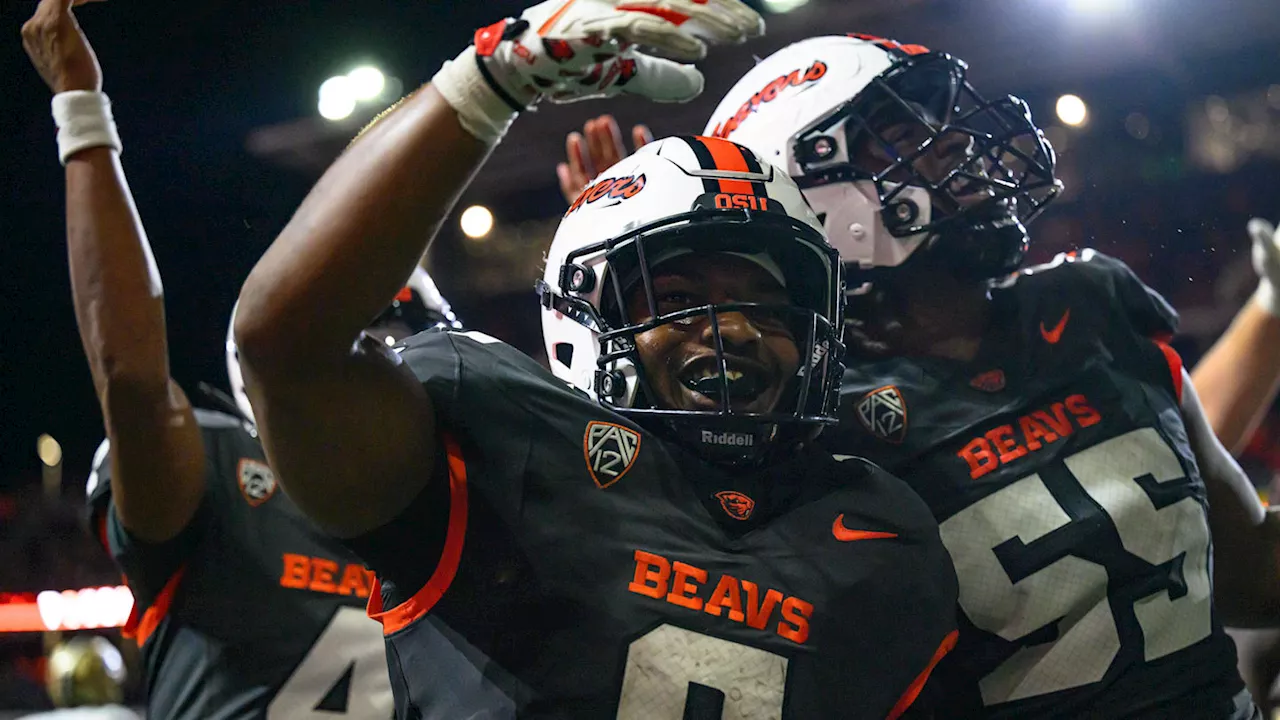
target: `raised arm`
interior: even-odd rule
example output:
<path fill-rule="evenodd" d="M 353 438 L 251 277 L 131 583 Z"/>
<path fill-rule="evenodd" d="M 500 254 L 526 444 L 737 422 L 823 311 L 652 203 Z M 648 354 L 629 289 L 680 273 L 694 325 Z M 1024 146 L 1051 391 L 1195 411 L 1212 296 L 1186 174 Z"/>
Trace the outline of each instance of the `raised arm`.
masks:
<path fill-rule="evenodd" d="M 336 535 L 355 536 L 389 521 L 423 489 L 437 458 L 437 418 L 428 395 L 393 352 L 377 341 L 357 341 L 362 328 L 393 298 L 468 181 L 517 113 L 543 96 L 563 101 L 628 92 L 663 100 L 687 100 L 701 91 L 701 76 L 692 68 L 637 53 L 636 45 L 657 46 L 676 58 L 697 59 L 706 48 L 689 32 L 694 28 L 712 39 L 739 40 L 760 29 L 759 17 L 735 0 L 672 0 L 664 13 L 616 8 L 645 3 L 548 1 L 528 9 L 519 20 L 504 20 L 475 33 L 476 44 L 447 64 L 429 85 L 413 94 L 367 129 L 329 169 L 249 277 L 242 291 L 235 328 L 249 392 L 270 460 L 292 497 L 306 512 Z"/>
<path fill-rule="evenodd" d="M 1266 221 L 1255 219 L 1250 222 L 1248 230 L 1253 242 L 1253 264 L 1260 277 L 1259 289 L 1239 312 L 1228 329 L 1192 371 L 1191 376 L 1200 392 L 1206 417 L 1224 445 L 1235 455 L 1241 453 L 1280 389 L 1280 299 L 1275 288 L 1280 281 L 1280 234 Z"/>
<path fill-rule="evenodd" d="M 119 518 L 131 534 L 155 543 L 172 537 L 188 523 L 198 505 L 203 489 L 204 452 L 200 433 L 186 396 L 170 377 L 161 280 L 124 175 L 96 56 L 74 19 L 72 0 L 43 0 L 22 31 L 24 46 L 37 70 L 53 91 L 60 129 L 59 143 L 65 166 L 68 251 L 75 312 L 111 446 L 111 492 Z"/>
<path fill-rule="evenodd" d="M 357 342 L 362 329 L 388 304 L 423 253 L 424 246 L 490 148 L 463 130 L 456 114 L 435 89 L 427 86 L 408 98 L 368 130 L 330 168 L 247 279 L 242 291 L 234 328 L 248 391 L 268 457 L 290 494 L 303 510 L 336 535 L 353 536 L 378 526 L 395 515 L 428 482 L 435 455 L 435 418 L 428 396 L 385 344 L 368 338 Z"/>

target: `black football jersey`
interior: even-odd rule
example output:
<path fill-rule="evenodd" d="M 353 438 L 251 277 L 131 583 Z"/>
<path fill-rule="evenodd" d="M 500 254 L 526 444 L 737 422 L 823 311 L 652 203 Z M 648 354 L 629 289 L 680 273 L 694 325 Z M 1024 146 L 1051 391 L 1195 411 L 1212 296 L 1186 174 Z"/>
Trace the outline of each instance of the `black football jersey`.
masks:
<path fill-rule="evenodd" d="M 906 480 L 931 506 L 956 567 L 963 613 L 959 644 L 939 672 L 954 687 L 959 715 L 1004 718 L 1249 718 L 1253 710 L 1236 671 L 1234 647 L 1215 616 L 1210 591 L 1210 543 L 1205 492 L 1179 411 L 1182 368 L 1177 354 L 1164 343 L 1176 327 L 1176 313 L 1118 260 L 1086 250 L 1014 275 L 992 291 L 992 319 L 974 362 L 911 356 L 852 366 L 844 377 L 840 427 L 822 438 L 833 454 L 864 456 Z"/>
<path fill-rule="evenodd" d="M 810 450 L 767 472 L 726 472 L 692 458 L 662 438 L 573 390 L 516 350 L 482 334 L 432 331 L 410 339 L 400 355 L 422 381 L 435 404 L 441 432 L 440 467 L 422 494 L 395 521 L 351 543 L 378 575 L 383 591 L 371 599 L 370 612 L 383 623 L 399 718 L 613 718 L 659 720 L 710 718 L 897 718 L 926 704 L 917 698 L 931 671 L 955 640 L 954 574 L 927 507 L 899 480 L 861 460 L 837 461 L 827 453 Z"/>
<path fill-rule="evenodd" d="M 182 720 L 265 718 L 269 720 L 386 720 L 392 716 L 393 706 L 380 627 L 364 614 L 374 577 L 342 544 L 319 532 L 285 495 L 266 463 L 261 445 L 236 417 L 196 409 L 206 455 L 205 495 L 191 522 L 174 539 L 155 545 L 132 536 L 119 520 L 111 500 L 107 442 L 98 451 L 86 493 L 97 529 L 135 596 L 135 610 L 125 630 L 139 643 L 144 665 L 149 717 Z"/>

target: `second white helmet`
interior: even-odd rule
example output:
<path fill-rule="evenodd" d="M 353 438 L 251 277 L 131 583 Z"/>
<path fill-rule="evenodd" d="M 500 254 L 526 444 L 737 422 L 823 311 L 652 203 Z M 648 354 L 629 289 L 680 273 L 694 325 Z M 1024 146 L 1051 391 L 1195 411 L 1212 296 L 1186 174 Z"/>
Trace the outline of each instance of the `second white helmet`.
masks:
<path fill-rule="evenodd" d="M 846 263 L 861 269 L 898 267 L 922 247 L 938 245 L 958 271 L 991 278 L 1012 270 L 1021 260 L 1028 242 L 1025 227 L 1061 189 L 1054 175 L 1055 157 L 1023 101 L 1010 95 L 988 102 L 966 81 L 967 65 L 949 55 L 866 35 L 814 37 L 791 45 L 762 60 L 724 96 L 703 133 L 743 144 L 792 174 L 822 220 L 829 239 Z M 949 139 L 968 144 L 942 177 L 925 177 L 915 163 Z M 858 164 L 857 150 L 869 144 L 888 158 L 886 167 L 868 167 Z M 920 139 L 904 148 L 899 138 L 886 135 L 891 128 Z M 976 205 L 963 197 L 978 194 L 990 200 Z"/>
<path fill-rule="evenodd" d="M 724 460 L 750 462 L 788 438 L 799 439 L 834 421 L 843 347 L 839 341 L 844 299 L 839 257 L 822 236 L 818 220 L 792 180 L 751 151 L 734 143 L 707 137 L 670 137 L 647 145 L 602 173 L 570 206 L 548 250 L 544 277 L 538 284 L 547 354 L 553 373 L 624 416 L 659 420 L 693 443 L 726 430 L 758 438 L 748 447 L 698 449 Z M 717 411 L 688 411 L 657 407 L 636 352 L 636 336 L 657 326 L 721 312 L 718 305 L 699 306 L 668 315 L 657 314 L 651 270 L 667 259 L 701 253 L 728 253 L 750 260 L 774 275 L 791 299 L 788 313 L 806 327 L 794 335 L 801 357 L 810 358 L 790 384 L 790 399 L 767 413 L 752 415 L 733 411 L 724 399 Z M 643 287 L 655 318 L 640 325 L 625 317 L 624 292 Z M 723 350 L 716 350 L 719 363 L 725 363 Z"/>

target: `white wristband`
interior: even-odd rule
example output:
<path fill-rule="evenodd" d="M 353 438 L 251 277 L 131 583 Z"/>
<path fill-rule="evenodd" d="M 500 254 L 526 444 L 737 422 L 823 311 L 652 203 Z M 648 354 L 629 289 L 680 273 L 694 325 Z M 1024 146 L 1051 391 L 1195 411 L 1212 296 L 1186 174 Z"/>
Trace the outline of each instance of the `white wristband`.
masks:
<path fill-rule="evenodd" d="M 501 139 L 518 114 L 488 84 L 479 69 L 474 47 L 470 46 L 451 61 L 447 61 L 433 78 L 431 83 L 458 115 L 461 125 L 469 133 L 486 144 L 493 145 Z"/>
<path fill-rule="evenodd" d="M 1280 297 L 1277 296 L 1276 290 L 1270 280 L 1263 278 L 1259 283 L 1258 287 L 1253 296 L 1252 300 L 1261 308 L 1274 317 L 1280 318 Z"/>
<path fill-rule="evenodd" d="M 121 141 L 111 111 L 109 98 L 102 92 L 76 90 L 57 93 L 52 99 L 52 113 L 58 129 L 57 139 L 60 161 L 64 166 L 72 155 L 82 150 L 94 147 L 110 147 L 118 153 L 122 151 Z"/>

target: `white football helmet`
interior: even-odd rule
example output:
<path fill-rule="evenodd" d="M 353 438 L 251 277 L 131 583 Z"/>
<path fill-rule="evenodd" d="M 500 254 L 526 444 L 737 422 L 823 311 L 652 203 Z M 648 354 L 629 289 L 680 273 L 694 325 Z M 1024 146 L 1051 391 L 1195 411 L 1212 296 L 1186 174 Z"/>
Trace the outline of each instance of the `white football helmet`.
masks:
<path fill-rule="evenodd" d="M 822 235 L 819 222 L 792 180 L 743 146 L 709 137 L 671 137 L 647 145 L 601 174 L 571 204 L 549 248 L 543 281 L 538 282 L 544 340 L 553 373 L 615 411 L 640 421 L 658 418 L 684 443 L 720 462 L 757 462 L 772 448 L 812 436 L 821 426 L 834 421 L 843 348 L 838 339 L 844 311 L 840 259 Z M 789 318 L 802 357 L 812 358 L 799 369 L 793 388 L 795 401 L 765 414 L 735 413 L 729 406 L 724 352 L 718 349 L 720 408 L 715 411 L 684 411 L 655 407 L 635 347 L 635 336 L 660 325 L 706 316 L 717 334 L 716 314 L 745 304 L 705 305 L 659 316 L 637 326 L 625 317 L 623 291 L 642 282 L 652 310 L 655 306 L 651 268 L 674 255 L 719 251 L 749 258 L 776 276 L 791 295 L 791 306 L 768 309 Z M 750 445 L 719 448 L 725 431 L 752 438 Z"/>
<path fill-rule="evenodd" d="M 1032 120 L 1025 102 L 1011 95 L 988 102 L 966 81 L 967 65 L 949 55 L 866 35 L 814 37 L 786 47 L 758 63 L 724 96 L 703 133 L 744 144 L 792 174 L 823 222 L 830 241 L 850 268 L 869 269 L 898 267 L 923 246 L 937 248 L 958 273 L 985 278 L 1009 273 L 1020 263 L 1027 246 L 1026 226 L 1062 188 L 1054 176 L 1055 154 Z M 964 147 L 944 177 L 927 178 L 918 171 L 914 162 L 946 142 Z M 861 167 L 856 160 L 857 151 L 869 145 L 886 156 L 889 167 Z M 921 138 L 905 148 L 899 136 Z M 896 127 L 894 138 L 882 133 Z"/>
<path fill-rule="evenodd" d="M 420 267 L 416 267 L 405 285 L 392 302 L 370 325 L 366 331 L 391 345 L 409 336 L 433 327 L 461 329 L 462 325 L 428 273 Z M 253 410 L 246 391 L 238 354 L 238 349 L 233 333 L 237 304 L 232 311 L 225 342 L 225 352 L 228 376 L 234 400 L 239 411 L 248 422 L 255 423 Z"/>

